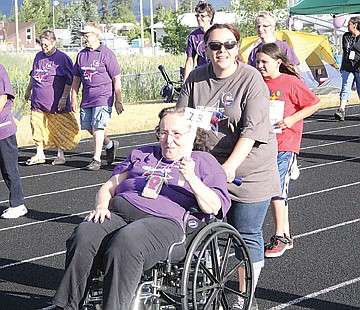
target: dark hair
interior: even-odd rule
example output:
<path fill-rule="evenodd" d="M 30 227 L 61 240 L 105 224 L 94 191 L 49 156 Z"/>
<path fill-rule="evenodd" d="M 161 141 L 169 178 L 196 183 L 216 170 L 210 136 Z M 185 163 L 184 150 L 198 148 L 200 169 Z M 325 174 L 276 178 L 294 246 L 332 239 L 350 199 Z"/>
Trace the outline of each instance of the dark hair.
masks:
<path fill-rule="evenodd" d="M 349 22 L 353 23 L 351 24 L 356 24 L 356 28 L 359 32 L 360 30 L 360 16 L 353 16 L 355 17 L 351 17 L 349 20 Z"/>
<path fill-rule="evenodd" d="M 200 0 L 198 4 L 196 5 L 195 10 L 196 13 L 200 13 L 205 12 L 209 15 L 211 19 L 210 24 L 212 24 L 214 19 L 215 14 L 215 10 L 211 4 L 206 2 L 207 1 Z"/>
<path fill-rule="evenodd" d="M 217 29 L 227 29 L 231 32 L 232 32 L 235 37 L 235 38 L 238 43 L 240 39 L 240 34 L 236 27 L 234 25 L 226 23 L 225 24 L 221 24 L 215 23 L 217 24 L 212 25 L 206 32 L 204 36 L 204 40 L 206 44 L 207 43 L 211 32 Z"/>
<path fill-rule="evenodd" d="M 194 143 L 193 148 L 194 151 L 204 151 L 208 152 L 210 148 L 209 149 L 208 140 L 208 136 L 207 132 L 203 129 L 201 128 L 197 128 L 197 132 Z M 179 114 L 183 115 L 185 111 L 185 107 L 181 107 L 173 106 L 162 109 L 158 115 L 159 119 L 159 123 L 156 127 L 155 130 L 157 139 L 159 139 L 160 123 L 161 121 L 166 115 L 171 114 Z"/>
<path fill-rule="evenodd" d="M 300 78 L 300 75 L 296 72 L 295 68 L 291 65 L 286 55 L 277 44 L 273 43 L 268 43 L 261 45 L 256 54 L 261 53 L 263 53 L 275 60 L 281 59 L 282 62 L 281 62 L 279 70 L 282 74 L 283 73 L 296 76 L 296 77 Z"/>
<path fill-rule="evenodd" d="M 49 30 L 44 31 L 42 34 L 41 34 L 39 38 L 39 43 L 41 39 L 45 39 L 51 41 L 56 41 L 56 37 L 54 32 Z"/>

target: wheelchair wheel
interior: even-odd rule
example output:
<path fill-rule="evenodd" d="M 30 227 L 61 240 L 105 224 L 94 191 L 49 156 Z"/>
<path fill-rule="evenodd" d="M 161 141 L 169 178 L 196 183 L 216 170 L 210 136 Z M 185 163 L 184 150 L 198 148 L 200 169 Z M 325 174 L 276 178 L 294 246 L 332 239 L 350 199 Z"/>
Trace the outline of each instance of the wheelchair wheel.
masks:
<path fill-rule="evenodd" d="M 244 305 L 243 309 L 245 310 L 249 308 L 253 295 L 253 273 L 252 266 L 246 246 L 237 230 L 227 223 L 221 222 L 216 222 L 208 225 L 201 230 L 192 242 L 189 248 L 185 259 L 183 272 L 181 282 L 182 309 L 187 310 L 205 309 L 228 310 L 238 298 L 242 298 Z M 245 278 L 245 292 L 239 292 L 238 277 L 238 267 L 244 268 Z M 238 260 L 235 256 L 235 248 L 242 254 L 243 260 Z"/>

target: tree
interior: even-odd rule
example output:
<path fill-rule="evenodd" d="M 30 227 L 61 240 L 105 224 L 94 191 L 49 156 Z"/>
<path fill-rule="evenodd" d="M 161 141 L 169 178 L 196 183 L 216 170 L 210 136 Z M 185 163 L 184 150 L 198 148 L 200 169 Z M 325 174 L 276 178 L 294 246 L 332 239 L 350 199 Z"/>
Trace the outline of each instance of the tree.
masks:
<path fill-rule="evenodd" d="M 137 23 L 136 18 L 134 14 L 134 1 L 132 0 L 112 0 L 112 21 L 121 23 L 130 22 L 135 24 Z"/>
<path fill-rule="evenodd" d="M 285 21 L 287 16 L 286 9 L 286 0 L 235 0 L 231 2 L 230 12 L 231 10 L 237 14 L 237 20 L 236 25 L 241 34 L 242 37 L 246 37 L 256 35 L 255 24 L 254 26 L 255 19 L 259 11 L 270 11 L 277 17 L 278 21 L 278 28 L 282 30 L 285 26 Z"/>
<path fill-rule="evenodd" d="M 49 0 L 24 0 L 19 13 L 19 22 L 28 22 L 32 21 L 36 22 L 36 36 L 40 35 L 43 31 L 48 29 L 52 29 L 52 14 Z"/>
<path fill-rule="evenodd" d="M 162 47 L 166 52 L 173 54 L 179 54 L 185 52 L 187 44 L 187 38 L 190 32 L 190 30 L 185 26 L 181 24 L 180 15 L 180 10 L 176 12 L 172 10 L 168 11 L 163 10 L 159 10 L 158 15 L 159 20 L 164 23 L 165 29 L 167 35 L 159 39 Z"/>

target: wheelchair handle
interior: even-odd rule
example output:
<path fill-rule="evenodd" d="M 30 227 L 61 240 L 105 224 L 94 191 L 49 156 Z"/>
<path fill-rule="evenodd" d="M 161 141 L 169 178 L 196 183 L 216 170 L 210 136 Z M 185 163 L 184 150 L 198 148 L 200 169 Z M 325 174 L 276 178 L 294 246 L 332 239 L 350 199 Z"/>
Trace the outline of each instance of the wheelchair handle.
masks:
<path fill-rule="evenodd" d="M 240 178 L 236 178 L 231 182 L 234 184 L 238 186 L 240 186 L 242 183 L 242 179 Z"/>

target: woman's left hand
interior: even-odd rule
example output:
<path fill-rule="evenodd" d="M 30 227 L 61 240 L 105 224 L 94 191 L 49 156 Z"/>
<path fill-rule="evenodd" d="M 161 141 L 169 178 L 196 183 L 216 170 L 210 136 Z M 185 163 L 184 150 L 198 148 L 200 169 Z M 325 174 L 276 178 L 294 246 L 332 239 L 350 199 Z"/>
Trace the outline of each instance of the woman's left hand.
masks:
<path fill-rule="evenodd" d="M 104 222 L 105 218 L 109 220 L 111 218 L 111 214 L 108 208 L 98 208 L 97 209 L 90 212 L 90 214 L 85 217 L 85 220 L 88 221 L 92 221 L 95 223 L 99 222 L 102 223 Z"/>
<path fill-rule="evenodd" d="M 185 180 L 187 181 L 194 177 L 195 175 L 195 161 L 188 157 L 183 157 L 183 158 L 180 163 L 179 170 L 183 175 Z"/>

